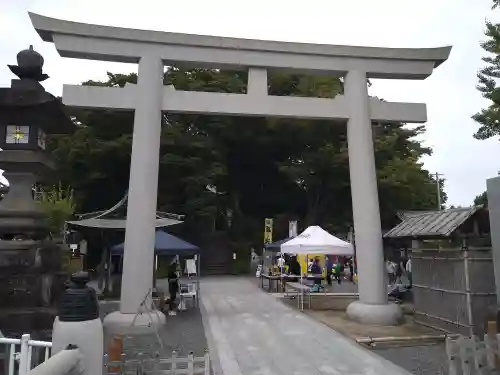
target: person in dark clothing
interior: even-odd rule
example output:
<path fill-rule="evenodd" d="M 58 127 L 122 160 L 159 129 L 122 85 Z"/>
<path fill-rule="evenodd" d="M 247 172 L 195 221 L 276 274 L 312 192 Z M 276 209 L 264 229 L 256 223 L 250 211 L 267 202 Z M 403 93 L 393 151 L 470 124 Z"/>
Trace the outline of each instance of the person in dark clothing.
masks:
<path fill-rule="evenodd" d="M 333 263 L 330 258 L 331 257 L 327 257 L 326 260 L 325 269 L 326 267 L 326 277 L 328 285 L 332 286 Z"/>
<path fill-rule="evenodd" d="M 319 259 L 317 258 L 315 258 L 312 266 L 311 267 L 311 274 L 316 275 L 314 276 L 321 275 L 322 273 L 321 267 L 319 264 Z M 314 280 L 314 284 L 319 285 L 321 285 L 321 278 Z"/>
<path fill-rule="evenodd" d="M 168 274 L 168 278 L 169 292 L 170 295 L 169 300 L 169 312 L 171 315 L 175 315 L 176 301 L 177 294 L 179 290 L 179 283 L 177 271 L 177 267 L 176 263 L 173 263 L 170 267 Z"/>
<path fill-rule="evenodd" d="M 292 275 L 300 276 L 301 274 L 301 268 L 299 263 L 297 260 L 296 256 L 294 256 L 290 258 L 289 265 L 289 273 Z M 299 281 L 298 280 L 298 278 L 292 278 L 294 279 L 290 279 L 290 281 L 295 282 Z"/>
<path fill-rule="evenodd" d="M 397 282 L 401 283 L 401 279 L 403 274 L 403 267 L 402 262 L 398 262 L 396 265 L 396 282 Z"/>
<path fill-rule="evenodd" d="M 348 265 L 349 267 L 349 279 L 352 283 L 354 280 L 354 262 L 352 258 L 349 261 Z"/>

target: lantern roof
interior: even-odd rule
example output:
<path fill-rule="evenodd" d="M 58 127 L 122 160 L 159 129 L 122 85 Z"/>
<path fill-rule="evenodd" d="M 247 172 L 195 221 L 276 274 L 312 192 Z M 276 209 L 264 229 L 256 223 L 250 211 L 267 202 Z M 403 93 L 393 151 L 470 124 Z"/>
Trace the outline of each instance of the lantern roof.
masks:
<path fill-rule="evenodd" d="M 10 70 L 20 78 L 11 80 L 11 87 L 6 87 L 0 88 L 0 125 L 36 125 L 42 127 L 46 133 L 53 134 L 66 134 L 74 132 L 76 125 L 71 119 L 60 99 L 47 92 L 39 82 L 44 80 L 49 77 L 42 72 L 43 62 L 43 57 L 30 47 L 30 49 L 21 51 L 17 56 L 18 65 L 9 65 Z"/>

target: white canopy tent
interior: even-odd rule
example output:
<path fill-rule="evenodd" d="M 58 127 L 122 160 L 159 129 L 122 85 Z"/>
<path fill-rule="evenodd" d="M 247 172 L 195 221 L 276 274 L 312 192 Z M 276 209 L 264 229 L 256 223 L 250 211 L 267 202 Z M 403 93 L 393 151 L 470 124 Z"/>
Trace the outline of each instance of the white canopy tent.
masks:
<path fill-rule="evenodd" d="M 281 245 L 281 253 L 306 255 L 304 256 L 322 254 L 329 255 L 354 255 L 354 249 L 351 243 L 342 240 L 330 234 L 319 226 L 310 226 L 300 234 L 294 238 L 282 244 Z M 304 291 L 302 288 L 300 302 L 301 309 L 303 311 Z M 302 284 L 302 272 L 300 276 Z"/>
<path fill-rule="evenodd" d="M 296 254 L 308 255 L 309 254 L 316 254 L 337 255 L 350 256 L 354 255 L 354 249 L 351 243 L 342 240 L 330 234 L 319 226 L 310 226 L 300 234 L 294 238 L 282 244 L 281 245 L 281 253 Z"/>

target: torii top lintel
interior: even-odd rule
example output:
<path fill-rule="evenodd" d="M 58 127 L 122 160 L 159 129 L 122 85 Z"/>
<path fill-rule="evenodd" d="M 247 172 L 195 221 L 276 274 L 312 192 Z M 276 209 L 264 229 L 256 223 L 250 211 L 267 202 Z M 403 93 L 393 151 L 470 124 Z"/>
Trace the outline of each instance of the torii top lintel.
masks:
<path fill-rule="evenodd" d="M 427 48 L 416 49 L 348 46 L 268 41 L 185 34 L 142 30 L 96 25 L 66 21 L 29 13 L 33 26 L 44 41 L 53 42 L 61 56 L 66 57 L 118 62 L 137 63 L 141 57 L 152 54 L 161 57 L 165 64 L 182 64 L 188 67 L 234 68 L 255 67 L 341 76 L 353 69 L 364 71 L 368 78 L 405 79 L 426 79 L 433 70 L 449 57 L 451 47 Z"/>

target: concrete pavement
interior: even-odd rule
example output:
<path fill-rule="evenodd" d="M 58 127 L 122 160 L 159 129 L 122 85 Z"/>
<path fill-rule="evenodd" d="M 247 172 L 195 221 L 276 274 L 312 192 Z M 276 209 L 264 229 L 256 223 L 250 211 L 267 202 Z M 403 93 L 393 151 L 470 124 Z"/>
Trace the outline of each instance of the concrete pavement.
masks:
<path fill-rule="evenodd" d="M 261 291 L 248 279 L 231 277 L 202 279 L 201 288 L 201 305 L 204 328 L 214 361 L 212 366 L 215 374 L 220 375 L 355 375 L 407 375 L 409 372 L 365 349 L 333 330 L 305 315 L 286 306 L 273 297 Z"/>

